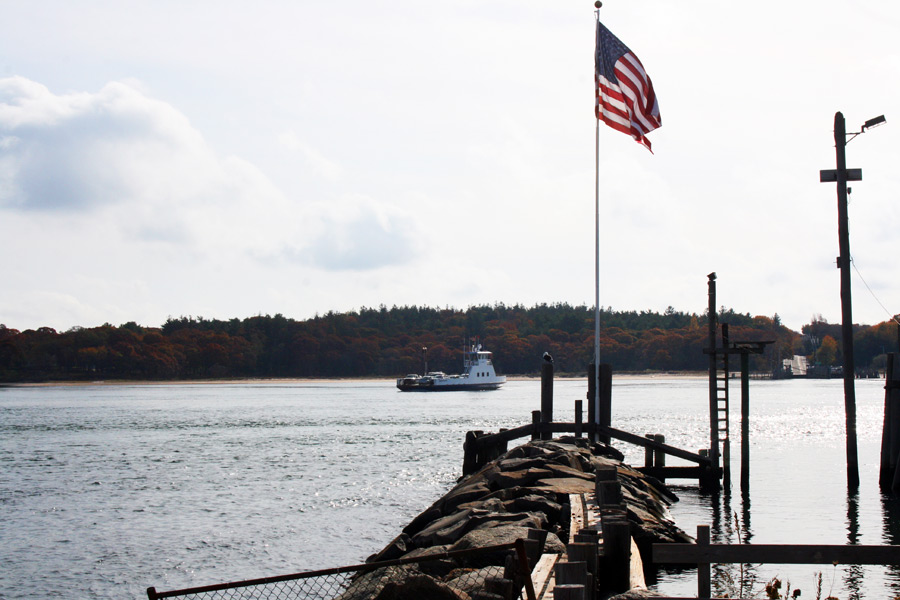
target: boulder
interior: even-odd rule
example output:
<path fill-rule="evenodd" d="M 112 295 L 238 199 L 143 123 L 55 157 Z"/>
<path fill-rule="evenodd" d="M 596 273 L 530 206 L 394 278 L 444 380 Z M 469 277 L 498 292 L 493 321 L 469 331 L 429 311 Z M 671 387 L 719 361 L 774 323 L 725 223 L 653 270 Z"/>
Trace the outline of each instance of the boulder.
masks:
<path fill-rule="evenodd" d="M 488 479 L 490 485 L 493 490 L 511 487 L 523 487 L 531 485 L 539 480 L 553 476 L 553 472 L 546 468 L 528 468 L 528 469 L 513 471 L 498 471 L 490 475 Z"/>
<path fill-rule="evenodd" d="M 468 528 L 468 522 L 472 513 L 471 509 L 457 511 L 450 515 L 437 519 L 411 538 L 413 543 L 417 547 L 425 547 L 434 545 L 449 544 L 454 542 L 461 537 Z"/>
<path fill-rule="evenodd" d="M 386 584 L 373 600 L 420 600 L 424 599 L 435 600 L 469 600 L 469 595 L 437 581 L 431 577 L 423 575 L 409 577 L 409 578 L 399 583 L 391 582 Z"/>

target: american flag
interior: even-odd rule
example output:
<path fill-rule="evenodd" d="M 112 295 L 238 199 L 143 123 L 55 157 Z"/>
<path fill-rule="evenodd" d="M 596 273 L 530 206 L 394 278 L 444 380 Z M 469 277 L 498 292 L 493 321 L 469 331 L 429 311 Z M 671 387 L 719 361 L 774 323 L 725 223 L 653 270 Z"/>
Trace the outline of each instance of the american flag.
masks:
<path fill-rule="evenodd" d="M 610 32 L 603 24 L 597 21 L 597 30 L 595 60 L 596 101 L 595 116 L 617 131 L 629 134 L 638 142 L 651 149 L 650 141 L 646 138 L 646 134 L 660 126 L 661 120 L 658 105 L 652 84 L 641 63 L 631 50 Z"/>

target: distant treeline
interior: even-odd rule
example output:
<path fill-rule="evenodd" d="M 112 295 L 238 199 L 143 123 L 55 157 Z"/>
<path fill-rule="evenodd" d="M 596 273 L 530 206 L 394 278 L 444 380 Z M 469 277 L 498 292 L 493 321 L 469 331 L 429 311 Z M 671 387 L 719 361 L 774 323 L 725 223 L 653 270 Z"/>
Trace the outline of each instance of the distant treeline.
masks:
<path fill-rule="evenodd" d="M 428 370 L 460 371 L 465 340 L 477 337 L 494 355 L 497 371 L 508 374 L 536 374 L 544 351 L 553 354 L 557 372 L 583 374 L 592 360 L 594 340 L 594 308 L 564 304 L 542 304 L 530 307 L 497 305 L 471 307 L 465 310 L 419 307 L 367 308 L 345 313 L 330 313 L 300 322 L 278 314 L 223 321 L 198 317 L 169 318 L 161 327 L 143 327 L 133 322 L 58 332 L 50 328 L 20 331 L 0 325 L 0 382 L 113 379 L 176 380 L 180 379 L 231 378 L 393 377 L 423 371 L 423 348 L 427 347 Z M 687 314 L 670 308 L 663 313 L 601 310 L 601 359 L 619 372 L 706 370 L 707 315 Z M 793 354 L 814 355 L 822 340 L 840 329 L 821 320 L 810 323 L 811 333 L 804 336 L 781 325 L 777 314 L 772 318 L 738 313 L 721 308 L 718 322 L 729 324 L 731 341 L 773 340 L 763 355 L 752 357 L 754 370 L 772 371 Z M 857 348 L 856 363 L 863 366 L 884 351 L 885 339 L 895 343 L 896 329 L 879 332 L 873 327 L 860 328 L 855 337 L 867 332 L 875 342 Z"/>

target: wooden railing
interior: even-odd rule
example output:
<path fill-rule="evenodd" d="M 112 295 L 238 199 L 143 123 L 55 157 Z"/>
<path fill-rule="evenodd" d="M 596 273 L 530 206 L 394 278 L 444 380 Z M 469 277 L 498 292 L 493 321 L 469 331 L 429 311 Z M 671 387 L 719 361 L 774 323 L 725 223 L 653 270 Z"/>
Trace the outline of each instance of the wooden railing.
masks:
<path fill-rule="evenodd" d="M 698 565 L 698 598 L 711 599 L 711 564 L 732 564 L 747 563 L 770 564 L 832 564 L 855 565 L 900 565 L 900 546 L 890 545 L 797 545 L 775 544 L 710 544 L 710 529 L 708 525 L 700 525 L 697 529 L 697 544 L 653 544 L 652 549 L 652 560 L 654 564 L 685 564 Z"/>

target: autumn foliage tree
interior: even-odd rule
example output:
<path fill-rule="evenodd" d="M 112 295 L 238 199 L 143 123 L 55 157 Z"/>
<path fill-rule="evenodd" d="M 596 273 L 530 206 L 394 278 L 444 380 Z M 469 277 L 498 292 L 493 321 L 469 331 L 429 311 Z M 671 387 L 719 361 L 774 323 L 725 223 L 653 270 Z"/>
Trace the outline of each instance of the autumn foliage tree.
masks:
<path fill-rule="evenodd" d="M 557 373 L 584 374 L 594 355 L 594 312 L 592 307 L 542 303 L 532 307 L 498 304 L 457 309 L 410 306 L 367 308 L 345 313 L 330 312 L 300 321 L 278 314 L 226 320 L 186 317 L 170 318 L 160 327 L 143 327 L 134 322 L 59 332 L 49 328 L 20 331 L 0 325 L 0 382 L 23 381 L 117 379 L 172 380 L 218 378 L 329 377 L 393 377 L 423 371 L 423 348 L 427 348 L 428 369 L 456 373 L 462 368 L 462 351 L 467 341 L 477 337 L 493 353 L 498 371 L 508 374 L 537 374 L 543 351 L 553 354 Z M 702 353 L 707 344 L 706 314 L 682 313 L 670 307 L 665 312 L 601 310 L 601 358 L 619 372 L 670 371 L 705 371 L 709 359 Z M 808 325 L 802 335 L 783 326 L 778 317 L 749 316 L 723 307 L 716 316 L 720 323 L 728 323 L 732 341 L 773 341 L 764 354 L 751 356 L 751 369 L 770 372 L 798 351 L 820 352 L 826 335 L 838 340 L 823 318 Z M 886 323 L 871 327 L 857 328 L 857 363 L 866 364 L 882 354 L 889 341 L 896 343 L 896 324 Z"/>

